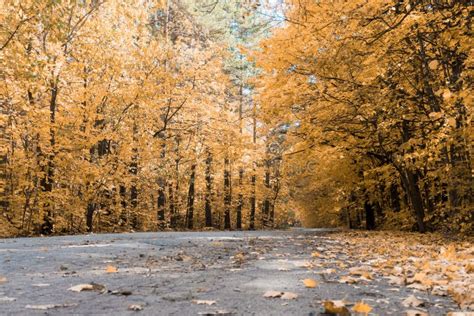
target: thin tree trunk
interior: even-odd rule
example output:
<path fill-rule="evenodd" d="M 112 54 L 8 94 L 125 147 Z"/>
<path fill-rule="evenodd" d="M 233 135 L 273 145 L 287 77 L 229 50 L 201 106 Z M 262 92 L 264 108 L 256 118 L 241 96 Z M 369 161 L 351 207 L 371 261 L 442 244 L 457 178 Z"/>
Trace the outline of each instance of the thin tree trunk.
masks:
<path fill-rule="evenodd" d="M 208 151 L 208 156 L 206 160 L 206 176 L 205 174 L 206 181 L 206 185 L 205 206 L 205 226 L 208 227 L 212 227 L 212 208 L 211 204 L 212 194 L 212 171 L 211 167 L 212 161 L 212 154 Z"/>
<path fill-rule="evenodd" d="M 254 230 L 255 228 L 255 222 L 256 202 L 256 177 L 254 173 L 251 178 L 252 191 L 250 201 L 250 219 L 249 228 L 250 230 Z"/>
<path fill-rule="evenodd" d="M 224 164 L 224 229 L 231 229 L 230 209 L 231 207 L 231 188 L 229 165 L 229 160 L 230 159 L 226 158 Z"/>
<path fill-rule="evenodd" d="M 175 208 L 175 201 L 172 183 L 169 183 L 168 189 L 168 193 L 169 203 L 168 202 L 169 207 L 170 225 L 171 228 L 174 229 L 177 227 L 177 220 Z"/>
<path fill-rule="evenodd" d="M 56 81 L 52 80 L 51 85 L 51 96 L 49 109 L 50 111 L 50 153 L 47 154 L 47 162 L 46 166 L 45 175 L 41 181 L 41 187 L 43 192 L 47 194 L 46 200 L 43 204 L 43 222 L 41 226 L 41 233 L 47 235 L 53 233 L 53 225 L 54 225 L 52 216 L 53 212 L 51 202 L 52 198 L 51 194 L 53 188 L 54 176 L 55 140 L 55 133 L 54 126 L 55 122 L 57 101 L 58 87 Z"/>
<path fill-rule="evenodd" d="M 241 228 L 242 230 L 242 219 L 243 199 L 243 193 L 242 195 L 243 184 L 244 170 L 240 168 L 239 173 L 239 183 L 240 191 L 238 197 L 238 202 L 236 212 L 236 229 L 240 230 Z"/>
<path fill-rule="evenodd" d="M 270 200 L 269 196 L 270 192 L 270 161 L 266 159 L 265 164 L 265 178 L 264 183 L 266 190 L 265 195 L 265 199 L 263 205 L 263 211 L 262 222 L 264 228 L 268 225 L 270 218 Z"/>
<path fill-rule="evenodd" d="M 366 228 L 367 230 L 371 230 L 375 229 L 375 215 L 374 208 L 371 202 L 370 202 L 366 200 L 364 204 L 365 215 L 366 219 Z"/>
<path fill-rule="evenodd" d="M 193 229 L 194 206 L 195 192 L 195 172 L 196 166 L 194 163 L 191 167 L 191 172 L 189 186 L 188 194 L 187 209 L 186 225 L 187 229 Z"/>

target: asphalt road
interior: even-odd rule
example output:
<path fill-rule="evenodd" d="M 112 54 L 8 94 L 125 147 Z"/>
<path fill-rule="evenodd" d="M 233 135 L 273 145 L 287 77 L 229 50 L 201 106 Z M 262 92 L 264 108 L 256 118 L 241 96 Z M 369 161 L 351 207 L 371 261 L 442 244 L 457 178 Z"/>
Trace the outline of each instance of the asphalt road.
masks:
<path fill-rule="evenodd" d="M 362 300 L 374 308 L 371 314 L 384 315 L 403 315 L 406 309 L 400 303 L 415 291 L 404 287 L 395 288 L 380 277 L 365 284 L 342 284 L 335 281 L 343 272 L 337 272 L 327 276 L 307 266 L 313 250 L 330 246 L 333 241 L 328 230 L 298 230 L 285 231 L 227 232 L 187 232 L 114 234 L 41 238 L 0 239 L 0 315 L 220 315 L 318 315 L 322 314 L 321 302 L 325 300 L 342 300 L 356 302 Z M 455 310 L 457 306 L 447 297 L 439 297 L 417 292 L 417 296 L 427 302 L 425 309 L 432 315 L 441 315 L 450 310 Z M 266 298 L 262 296 L 269 290 L 294 293 L 298 295 L 297 299 Z M 67 289 L 80 284 L 93 284 L 93 291 L 75 292 Z M 301 281 L 307 278 L 317 279 L 319 285 L 314 288 L 305 288 Z M 332 267 L 329 261 L 324 269 Z"/>

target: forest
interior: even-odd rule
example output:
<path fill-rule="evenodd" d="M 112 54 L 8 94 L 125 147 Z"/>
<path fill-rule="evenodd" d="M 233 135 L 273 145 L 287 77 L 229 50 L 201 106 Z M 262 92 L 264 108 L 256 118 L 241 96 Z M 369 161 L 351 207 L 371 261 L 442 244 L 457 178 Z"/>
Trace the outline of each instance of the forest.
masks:
<path fill-rule="evenodd" d="M 470 235 L 474 233 L 474 168 L 473 79 L 474 61 L 472 0 L 26 0 L 0 0 L 0 237 L 83 233 L 176 230 L 247 230 L 285 228 L 290 226 L 380 229 Z"/>

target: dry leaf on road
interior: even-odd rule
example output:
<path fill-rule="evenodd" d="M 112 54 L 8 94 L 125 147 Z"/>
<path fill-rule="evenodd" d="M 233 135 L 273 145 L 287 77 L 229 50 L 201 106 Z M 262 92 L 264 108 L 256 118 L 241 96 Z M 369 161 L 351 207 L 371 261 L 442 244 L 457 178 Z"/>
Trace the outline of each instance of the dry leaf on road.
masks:
<path fill-rule="evenodd" d="M 292 300 L 297 298 L 299 296 L 295 293 L 289 292 L 284 292 L 284 293 L 281 297 L 281 299 L 288 300 Z"/>
<path fill-rule="evenodd" d="M 271 290 L 266 292 L 262 295 L 266 298 L 276 298 L 281 297 L 284 293 L 280 291 L 275 291 Z"/>
<path fill-rule="evenodd" d="M 423 305 L 424 303 L 424 302 L 420 300 L 413 295 L 411 295 L 402 302 L 402 306 L 403 305 L 406 307 L 418 307 Z"/>
<path fill-rule="evenodd" d="M 216 304 L 216 301 L 212 300 L 195 300 L 191 301 L 195 304 L 200 305 L 208 305 L 210 306 Z"/>
<path fill-rule="evenodd" d="M 143 307 L 141 305 L 135 304 L 130 305 L 128 306 L 128 310 L 135 311 L 139 311 L 143 310 Z"/>
<path fill-rule="evenodd" d="M 16 301 L 16 298 L 8 297 L 0 297 L 0 302 L 11 302 Z"/>
<path fill-rule="evenodd" d="M 107 290 L 105 286 L 100 284 L 92 283 L 90 284 L 80 284 L 69 288 L 68 290 L 71 291 L 75 292 L 90 291 L 97 291 L 103 293 L 105 293 Z"/>
<path fill-rule="evenodd" d="M 417 310 L 408 310 L 406 311 L 405 312 L 405 316 L 429 316 L 429 314 L 425 312 Z"/>
<path fill-rule="evenodd" d="M 41 310 L 47 310 L 57 308 L 61 308 L 77 306 L 77 304 L 45 304 L 41 305 L 26 305 L 25 307 L 26 309 Z"/>
<path fill-rule="evenodd" d="M 340 316 L 349 316 L 351 312 L 347 309 L 346 304 L 343 300 L 329 300 L 323 302 L 323 306 L 325 310 L 325 313 L 330 314 L 336 314 Z"/>
<path fill-rule="evenodd" d="M 372 309 L 372 307 L 367 304 L 366 304 L 363 302 L 359 302 L 355 304 L 352 309 L 355 313 L 361 313 L 367 315 Z"/>
<path fill-rule="evenodd" d="M 313 279 L 304 279 L 303 282 L 305 286 L 305 287 L 310 288 L 315 288 L 317 286 L 317 282 Z"/>

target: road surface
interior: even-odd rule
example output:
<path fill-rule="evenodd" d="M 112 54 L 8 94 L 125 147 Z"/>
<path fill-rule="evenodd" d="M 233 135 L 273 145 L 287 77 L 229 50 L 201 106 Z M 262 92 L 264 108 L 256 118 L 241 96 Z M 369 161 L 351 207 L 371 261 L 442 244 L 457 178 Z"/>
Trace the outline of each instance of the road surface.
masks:
<path fill-rule="evenodd" d="M 331 262 L 326 261 L 320 270 L 312 264 L 312 251 L 329 249 L 334 241 L 329 231 L 296 229 L 287 231 L 223 232 L 174 232 L 111 234 L 41 238 L 0 239 L 0 315 L 224 315 L 323 315 L 322 302 L 326 300 L 345 300 L 349 302 L 363 301 L 373 307 L 371 314 L 386 315 L 402 315 L 406 309 L 400 303 L 413 293 L 426 302 L 424 309 L 434 315 L 440 315 L 450 310 L 456 310 L 456 305 L 447 297 L 433 296 L 403 287 L 394 287 L 381 277 L 362 284 L 342 284 L 336 281 L 344 274 L 336 265 L 331 273 Z M 292 299 L 272 298 L 263 297 L 266 291 L 289 292 Z M 318 284 L 315 288 L 306 288 L 301 281 L 308 278 L 315 279 Z M 93 290 L 73 291 L 81 288 L 85 283 Z"/>

